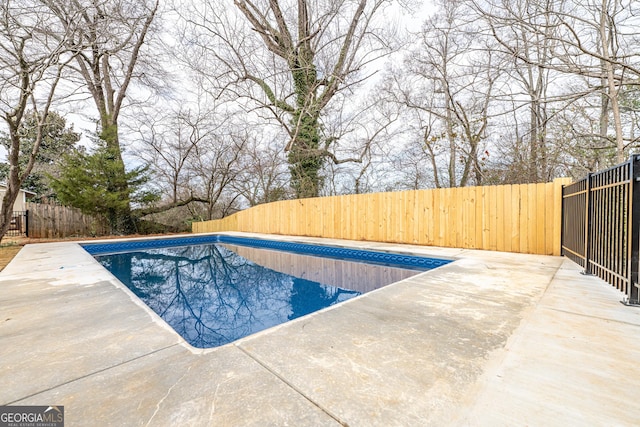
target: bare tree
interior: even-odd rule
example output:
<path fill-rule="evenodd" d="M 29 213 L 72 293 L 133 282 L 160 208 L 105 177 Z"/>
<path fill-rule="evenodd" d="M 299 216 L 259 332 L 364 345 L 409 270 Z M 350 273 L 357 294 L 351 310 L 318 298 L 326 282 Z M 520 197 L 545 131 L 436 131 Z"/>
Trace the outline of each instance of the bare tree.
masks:
<path fill-rule="evenodd" d="M 170 206 L 191 199 L 193 172 L 190 168 L 195 164 L 199 144 L 203 145 L 208 138 L 213 138 L 219 126 L 212 123 L 213 112 L 207 111 L 192 110 L 188 107 L 181 106 L 174 110 L 169 106 L 164 105 L 157 109 L 153 108 L 149 111 L 140 113 L 146 118 L 140 125 L 139 134 L 139 145 L 136 151 L 138 156 L 144 163 L 149 165 L 155 176 L 154 185 L 169 196 L 162 200 Z"/>
<path fill-rule="evenodd" d="M 121 166 L 121 173 L 125 172 L 118 126 L 122 108 L 127 103 L 127 94 L 133 81 L 144 79 L 143 75 L 137 71 L 145 41 L 152 27 L 159 5 L 159 0 L 77 0 L 73 1 L 61 0 L 48 0 L 47 4 L 65 28 L 75 36 L 67 45 L 77 52 L 75 70 L 94 103 L 99 116 L 100 131 L 99 135 Z M 130 207 L 127 203 L 128 208 L 119 213 L 125 231 L 133 231 L 135 226 Z M 126 193 L 126 188 L 117 188 L 116 190 Z"/>
<path fill-rule="evenodd" d="M 234 191 L 232 186 L 243 171 L 244 165 L 242 161 L 250 138 L 245 130 L 231 129 L 224 132 L 218 132 L 214 135 L 210 135 L 196 146 L 194 161 L 190 166 L 192 178 L 194 196 L 203 203 L 205 210 L 204 219 L 210 219 L 222 218 L 237 209 L 237 201 L 242 195 L 238 192 Z"/>
<path fill-rule="evenodd" d="M 341 159 L 332 154 L 332 145 L 336 140 L 335 135 L 326 134 L 322 116 L 328 106 L 339 94 L 352 90 L 367 77 L 366 66 L 390 51 L 388 31 L 375 20 L 388 2 L 387 0 L 341 0 L 333 2 L 320 2 L 308 0 L 236 0 L 235 4 L 239 13 L 234 15 L 225 5 L 210 1 L 197 13 L 188 17 L 199 35 L 188 40 L 199 45 L 200 56 L 195 61 L 200 68 L 204 65 L 200 58 L 210 56 L 208 74 L 212 75 L 211 65 L 215 64 L 217 68 L 215 83 L 234 95 L 244 97 L 261 110 L 253 112 L 262 117 L 271 117 L 287 132 L 288 142 L 284 148 L 290 164 L 291 183 L 298 197 L 317 196 L 322 186 L 321 171 L 326 160 L 337 162 L 359 160 L 359 158 Z M 245 31 L 248 22 L 251 27 L 251 34 Z"/>
<path fill-rule="evenodd" d="M 240 173 L 231 185 L 239 193 L 245 198 L 250 206 L 292 198 L 292 195 L 288 188 L 288 177 L 285 159 L 281 151 L 258 140 L 250 140 L 245 148 L 245 153 L 242 158 L 243 166 Z"/>
<path fill-rule="evenodd" d="M 399 133 L 402 126 L 400 112 L 381 95 L 380 84 L 375 84 L 366 96 L 362 96 L 356 101 L 342 98 L 340 103 L 333 104 L 325 123 L 331 134 L 336 136 L 333 146 L 334 156 L 343 159 L 355 159 L 351 162 L 330 162 L 326 165 L 324 174 L 330 181 L 330 185 L 325 188 L 325 194 L 359 194 L 386 190 L 390 176 L 395 171 L 389 161 L 391 154 L 396 148 L 393 142 L 402 137 Z"/>
<path fill-rule="evenodd" d="M 387 92 L 393 101 L 403 106 L 411 119 L 407 125 L 413 129 L 412 139 L 422 146 L 421 150 L 408 149 L 412 156 L 419 152 L 427 158 L 431 170 L 435 187 L 447 187 L 464 186 L 473 183 L 481 186 L 483 177 L 481 162 L 484 155 L 482 143 L 486 136 L 490 116 L 489 105 L 494 93 L 494 85 L 501 70 L 496 66 L 498 62 L 489 48 L 474 36 L 478 32 L 468 20 L 468 10 L 461 2 L 439 2 L 440 10 L 424 22 L 421 41 L 407 57 L 403 76 L 391 75 Z"/>
<path fill-rule="evenodd" d="M 525 70 L 534 71 L 540 76 L 553 72 L 557 79 L 567 81 L 579 79 L 585 83 L 584 88 L 576 90 L 576 86 L 565 83 L 565 87 L 571 87 L 573 93 L 553 93 L 557 101 L 564 101 L 564 105 L 556 105 L 554 111 L 563 110 L 583 98 L 595 94 L 599 97 L 598 118 L 598 130 L 593 136 L 615 147 L 617 161 L 623 161 L 633 138 L 628 137 L 630 129 L 624 127 L 620 102 L 623 89 L 640 84 L 640 53 L 638 42 L 638 20 L 640 5 L 632 0 L 545 1 L 541 0 L 520 0 L 515 2 L 506 1 L 476 1 L 475 6 L 490 28 L 493 35 L 501 45 Z M 546 112 L 535 107 L 535 102 L 542 97 L 539 84 L 529 84 L 532 101 L 532 123 L 540 122 L 538 128 L 550 120 Z M 535 143 L 532 147 L 537 150 L 544 147 Z M 539 131 L 535 132 L 536 140 L 541 141 Z M 529 83 L 535 81 L 527 75 Z"/>
<path fill-rule="evenodd" d="M 5 0 L 0 6 L 0 115 L 8 130 L 9 145 L 7 154 L 9 166 L 5 192 L 0 211 L 0 239 L 5 235 L 11 222 L 13 205 L 18 195 L 22 184 L 33 168 L 44 133 L 44 129 L 59 81 L 67 64 L 73 57 L 67 49 L 68 32 L 58 26 L 41 2 L 25 0 Z M 35 123 L 35 138 L 30 152 L 24 152 L 20 130 L 29 110 Z M 27 157 L 26 166 L 20 167 L 20 157 Z"/>

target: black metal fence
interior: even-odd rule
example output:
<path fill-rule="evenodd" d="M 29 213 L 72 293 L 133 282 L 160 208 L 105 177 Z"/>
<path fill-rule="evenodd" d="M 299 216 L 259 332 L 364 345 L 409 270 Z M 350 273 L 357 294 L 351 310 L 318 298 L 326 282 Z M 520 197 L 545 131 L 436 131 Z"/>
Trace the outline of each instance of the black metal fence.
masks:
<path fill-rule="evenodd" d="M 563 187 L 562 220 L 562 254 L 573 260 L 585 269 L 585 273 L 597 275 L 624 293 L 626 303 L 638 304 L 638 262 L 640 239 L 640 156 L 632 156 L 629 161 L 597 173 L 590 174 L 584 179 Z"/>
<path fill-rule="evenodd" d="M 13 211 L 11 221 L 8 229 L 5 235 L 11 237 L 28 236 L 28 225 L 29 227 L 28 211 Z"/>

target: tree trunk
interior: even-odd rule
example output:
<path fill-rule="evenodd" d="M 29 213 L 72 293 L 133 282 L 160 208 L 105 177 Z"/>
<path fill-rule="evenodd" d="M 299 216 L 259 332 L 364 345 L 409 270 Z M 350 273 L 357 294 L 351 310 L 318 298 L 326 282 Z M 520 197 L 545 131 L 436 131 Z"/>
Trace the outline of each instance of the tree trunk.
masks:
<path fill-rule="evenodd" d="M 289 62 L 289 67 L 293 77 L 296 101 L 296 108 L 293 114 L 292 123 L 295 133 L 288 156 L 288 160 L 290 164 L 291 182 L 297 198 L 318 197 L 322 184 L 320 173 L 325 158 L 320 153 L 320 130 L 317 94 L 318 81 L 317 70 L 313 62 L 314 56 L 308 42 L 302 42 L 292 54 L 292 58 Z M 299 6 L 301 12 L 299 33 L 306 37 L 310 31 L 303 26 L 306 22 L 306 5 Z"/>
<path fill-rule="evenodd" d="M 602 0 L 600 14 L 599 31 L 599 35 L 602 51 L 602 57 L 604 64 L 604 70 L 607 82 L 607 91 L 614 122 L 616 143 L 616 159 L 617 163 L 621 163 L 625 161 L 624 145 L 622 125 L 621 121 L 619 103 L 619 92 L 616 86 L 613 65 L 611 59 L 611 53 L 609 50 L 611 28 L 609 27 L 608 0 Z"/>

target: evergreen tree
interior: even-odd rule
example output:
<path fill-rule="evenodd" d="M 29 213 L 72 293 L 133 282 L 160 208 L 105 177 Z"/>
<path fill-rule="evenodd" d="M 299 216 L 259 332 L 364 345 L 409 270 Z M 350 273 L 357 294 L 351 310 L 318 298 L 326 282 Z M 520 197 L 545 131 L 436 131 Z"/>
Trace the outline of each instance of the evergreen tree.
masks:
<path fill-rule="evenodd" d="M 130 227 L 131 209 L 130 203 L 145 205 L 159 200 L 159 196 L 155 193 L 144 190 L 143 185 L 149 181 L 148 167 L 139 167 L 123 174 L 124 166 L 118 151 L 112 147 L 102 143 L 94 153 L 75 152 L 64 156 L 61 163 L 60 174 L 58 178 L 51 177 L 51 184 L 61 202 L 80 209 L 83 213 L 96 216 L 102 216 L 106 218 L 114 232 L 128 233 L 132 231 Z"/>

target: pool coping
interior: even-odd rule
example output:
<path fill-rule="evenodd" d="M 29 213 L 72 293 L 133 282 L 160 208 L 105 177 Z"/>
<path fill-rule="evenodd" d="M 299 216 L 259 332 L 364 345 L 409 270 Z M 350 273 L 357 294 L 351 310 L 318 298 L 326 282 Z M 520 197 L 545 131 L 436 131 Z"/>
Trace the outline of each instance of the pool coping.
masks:
<path fill-rule="evenodd" d="M 49 243 L 26 246 L 0 274 L 2 318 L 0 322 L 0 382 L 10 385 L 0 392 L 0 404 L 64 404 L 67 425 L 83 425 L 89 421 L 104 425 L 212 425 L 503 425 L 524 424 L 565 425 L 580 422 L 631 425 L 640 415 L 639 410 L 618 397 L 640 388 L 640 375 L 632 371 L 639 355 L 640 310 L 620 305 L 621 294 L 597 278 L 579 275 L 579 267 L 564 258 L 369 242 L 233 233 L 238 235 L 403 252 L 457 259 L 452 263 L 324 310 L 214 349 L 193 351 L 131 298 L 93 258 L 82 256 L 77 243 Z"/>

